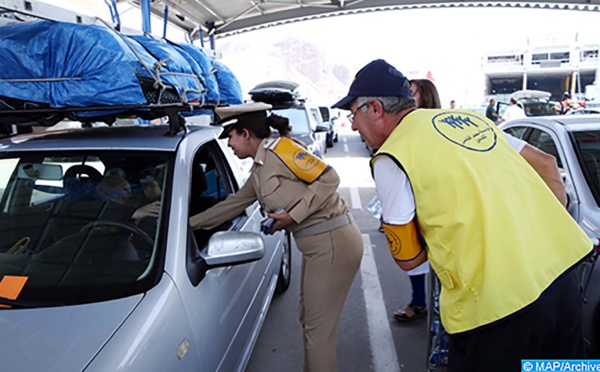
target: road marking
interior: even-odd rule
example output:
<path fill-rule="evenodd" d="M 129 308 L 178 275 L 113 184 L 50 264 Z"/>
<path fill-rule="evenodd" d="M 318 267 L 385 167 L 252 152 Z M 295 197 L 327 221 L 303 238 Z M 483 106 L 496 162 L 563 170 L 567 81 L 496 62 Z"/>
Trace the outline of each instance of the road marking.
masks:
<path fill-rule="evenodd" d="M 377 372 L 390 371 L 400 371 L 399 363 L 395 347 L 383 298 L 381 285 L 379 279 L 369 236 L 368 234 L 362 234 L 364 251 L 363 258 L 360 266 L 364 298 L 366 306 L 367 319 L 367 323 L 369 331 L 371 354 L 373 358 L 373 371 Z"/>
<path fill-rule="evenodd" d="M 349 153 L 349 148 L 347 144 L 345 143 L 344 142 L 343 149 L 344 147 L 344 152 L 347 153 Z"/>
<path fill-rule="evenodd" d="M 363 208 L 361 202 L 360 196 L 357 188 L 355 187 L 350 187 L 349 189 L 350 193 L 350 197 L 352 208 L 353 209 L 357 209 L 362 210 Z"/>
<path fill-rule="evenodd" d="M 344 143 L 347 143 L 347 139 L 348 138 L 344 137 L 342 139 Z"/>

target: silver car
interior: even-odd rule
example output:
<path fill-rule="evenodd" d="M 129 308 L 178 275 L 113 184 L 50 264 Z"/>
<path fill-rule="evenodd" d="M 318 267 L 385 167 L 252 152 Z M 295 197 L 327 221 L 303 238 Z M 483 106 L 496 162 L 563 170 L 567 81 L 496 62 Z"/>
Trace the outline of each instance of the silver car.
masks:
<path fill-rule="evenodd" d="M 600 232 L 600 115 L 569 115 L 565 116 L 531 117 L 507 122 L 499 127 L 503 130 L 556 157 L 557 162 L 562 174 L 568 197 L 568 211 L 590 238 L 597 244 Z M 580 267 L 582 292 L 584 293 L 583 326 L 587 346 L 592 355 L 600 356 L 600 266 L 595 265 L 596 254 L 589 259 L 584 261 Z"/>
<path fill-rule="evenodd" d="M 2 371 L 237 371 L 245 369 L 274 292 L 287 290 L 290 279 L 290 238 L 282 232 L 269 236 L 259 234 L 263 212 L 257 202 L 249 206 L 244 212 L 211 231 L 191 231 L 188 221 L 190 215 L 206 209 L 239 189 L 247 176 L 243 166 L 222 141 L 216 141 L 220 129 L 208 127 L 191 127 L 171 135 L 167 126 L 75 129 L 16 136 L 0 140 L 0 320 L 3 329 L 0 338 Z"/>

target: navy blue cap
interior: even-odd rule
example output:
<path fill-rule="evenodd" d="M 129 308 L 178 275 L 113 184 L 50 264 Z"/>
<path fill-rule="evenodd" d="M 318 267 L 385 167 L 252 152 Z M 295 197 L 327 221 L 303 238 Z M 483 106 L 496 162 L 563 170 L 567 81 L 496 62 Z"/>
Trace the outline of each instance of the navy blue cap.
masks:
<path fill-rule="evenodd" d="M 403 86 L 408 79 L 399 71 L 394 67 L 382 59 L 378 59 L 371 62 L 358 71 L 350 87 L 348 94 L 343 98 L 332 106 L 332 108 L 338 108 L 346 110 L 350 110 L 350 104 L 358 97 L 387 97 L 412 96 L 411 88 Z"/>

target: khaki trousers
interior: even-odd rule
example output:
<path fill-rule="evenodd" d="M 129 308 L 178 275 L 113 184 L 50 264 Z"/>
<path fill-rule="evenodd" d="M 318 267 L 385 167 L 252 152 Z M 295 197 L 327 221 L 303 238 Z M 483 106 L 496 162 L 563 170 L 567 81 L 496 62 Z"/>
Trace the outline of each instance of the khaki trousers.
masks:
<path fill-rule="evenodd" d="M 363 246 L 361 234 L 356 224 L 352 223 L 334 230 L 315 235 L 307 236 L 295 239 L 298 247 L 303 256 L 302 263 L 300 294 L 300 321 L 304 331 L 304 372 L 337 372 L 336 343 L 336 337 L 338 321 L 351 286 L 361 262 L 363 251 Z"/>

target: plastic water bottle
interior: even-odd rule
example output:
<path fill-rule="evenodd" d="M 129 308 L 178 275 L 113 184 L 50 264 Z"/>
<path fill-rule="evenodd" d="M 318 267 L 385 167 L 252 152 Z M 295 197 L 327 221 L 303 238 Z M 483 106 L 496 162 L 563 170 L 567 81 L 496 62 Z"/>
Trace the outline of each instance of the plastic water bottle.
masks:
<path fill-rule="evenodd" d="M 367 206 L 367 210 L 372 214 L 372 216 L 378 220 L 381 218 L 382 211 L 381 210 L 381 205 L 380 201 L 376 195 L 369 203 Z"/>

